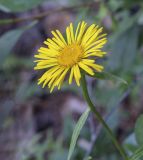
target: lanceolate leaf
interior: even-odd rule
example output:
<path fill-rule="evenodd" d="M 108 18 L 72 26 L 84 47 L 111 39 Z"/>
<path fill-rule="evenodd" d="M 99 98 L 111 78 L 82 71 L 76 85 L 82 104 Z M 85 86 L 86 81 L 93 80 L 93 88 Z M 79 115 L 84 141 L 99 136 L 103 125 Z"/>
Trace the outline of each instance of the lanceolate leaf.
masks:
<path fill-rule="evenodd" d="M 142 160 L 143 158 L 143 146 L 142 146 L 138 148 L 135 152 L 129 159 L 130 160 Z"/>
<path fill-rule="evenodd" d="M 13 11 L 11 12 L 16 12 L 25 11 L 33 8 L 37 6 L 43 2 L 45 0 L 1 0 L 0 3 L 0 9 L 1 9 L 8 12 Z"/>
<path fill-rule="evenodd" d="M 108 63 L 108 67 L 109 67 L 111 71 L 113 71 L 121 69 L 123 71 L 121 72 L 128 71 L 129 71 L 134 63 L 135 58 L 137 53 L 137 49 L 138 39 L 139 30 L 137 26 L 132 26 L 125 31 L 116 35 L 113 35 L 115 36 L 111 38 L 112 42 L 111 43 L 111 49 L 110 49 L 112 52 L 109 59 Z"/>
<path fill-rule="evenodd" d="M 100 72 L 95 72 L 94 77 L 97 78 L 104 80 L 110 80 L 115 82 L 119 84 L 123 84 L 127 85 L 128 83 L 123 79 L 119 77 L 114 75 L 107 72 L 103 72 L 99 73 Z"/>
<path fill-rule="evenodd" d="M 35 21 L 33 22 L 29 25 L 25 27 L 20 29 L 16 29 L 8 32 L 1 36 L 0 39 L 0 65 L 1 65 L 3 61 L 4 63 L 5 58 L 7 57 L 11 50 L 14 46 L 20 37 L 24 32 L 27 28 L 28 29 L 34 25 L 35 25 Z"/>
<path fill-rule="evenodd" d="M 135 133 L 136 139 L 139 145 L 143 145 L 143 114 L 141 115 L 140 115 L 136 122 L 135 129 Z"/>
<path fill-rule="evenodd" d="M 70 160 L 74 150 L 77 140 L 79 136 L 80 132 L 84 125 L 88 117 L 90 111 L 89 108 L 81 115 L 81 116 L 78 121 L 73 132 L 71 140 L 69 152 L 68 156 L 68 160 Z"/>
<path fill-rule="evenodd" d="M 0 57 L 0 63 L 3 62 L 3 61 L 9 53 L 10 51 L 14 46 L 16 42 L 23 32 L 23 30 L 19 29 L 15 30 L 13 30 L 6 33 L 2 36 L 0 38 L 0 46 L 1 50 Z"/>

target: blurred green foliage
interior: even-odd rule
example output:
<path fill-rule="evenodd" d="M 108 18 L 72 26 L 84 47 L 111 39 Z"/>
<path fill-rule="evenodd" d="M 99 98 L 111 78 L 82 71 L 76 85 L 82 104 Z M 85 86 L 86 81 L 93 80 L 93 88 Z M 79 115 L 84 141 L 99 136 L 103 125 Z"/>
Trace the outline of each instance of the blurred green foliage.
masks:
<path fill-rule="evenodd" d="M 140 115 L 136 122 L 135 129 L 135 131 L 136 139 L 139 145 L 143 145 L 143 137 L 142 139 L 143 131 L 143 115 Z"/>
<path fill-rule="evenodd" d="M 28 10 L 33 8 L 39 5 L 43 2 L 45 1 L 43 0 L 27 0 L 29 1 L 21 0 L 16 0 L 10 1 L 12 0 L 8 0 L 4 1 L 6 0 L 1 0 L 0 3 L 0 9 L 1 9 L 7 12 L 20 12 Z"/>

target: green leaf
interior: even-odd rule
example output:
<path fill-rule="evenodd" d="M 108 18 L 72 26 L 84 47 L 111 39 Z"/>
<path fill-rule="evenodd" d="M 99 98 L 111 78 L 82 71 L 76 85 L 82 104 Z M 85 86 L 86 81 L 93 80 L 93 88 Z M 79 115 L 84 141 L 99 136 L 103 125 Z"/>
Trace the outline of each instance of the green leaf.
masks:
<path fill-rule="evenodd" d="M 33 22 L 29 25 L 25 27 L 20 29 L 16 29 L 8 32 L 1 36 L 0 39 L 0 50 L 1 48 L 0 53 L 0 64 L 2 64 L 3 63 L 10 52 L 11 50 L 14 46 L 20 37 L 24 32 L 24 31 L 28 29 L 34 25 L 35 25 L 35 21 Z"/>
<path fill-rule="evenodd" d="M 124 0 L 124 6 L 128 8 L 131 8 L 133 6 L 141 5 L 142 1 L 143 0 L 137 0 L 133 1 L 129 0 Z"/>
<path fill-rule="evenodd" d="M 138 27 L 135 23 L 130 26 L 130 27 L 125 30 L 122 30 L 122 26 L 118 29 L 119 31 L 111 37 L 109 43 L 111 52 L 112 52 L 109 59 L 108 63 L 108 67 L 109 67 L 111 71 L 119 70 L 119 69 L 123 71 L 122 72 L 126 71 L 125 72 L 130 70 L 132 65 L 134 64 L 134 61 L 137 53 L 137 49 L 138 41 L 139 31 Z M 125 22 L 128 24 L 128 21 Z M 121 29 L 121 33 L 120 31 Z M 125 24 L 124 25 L 125 27 Z"/>
<path fill-rule="evenodd" d="M 140 158 L 143 158 L 143 146 L 140 146 L 135 152 L 129 159 L 130 160 L 143 160 Z"/>
<path fill-rule="evenodd" d="M 110 80 L 119 84 L 123 84 L 128 85 L 128 83 L 123 79 L 110 73 L 106 72 L 100 72 L 102 73 L 98 72 L 94 72 L 96 73 L 93 75 L 93 77 L 104 80 Z"/>
<path fill-rule="evenodd" d="M 90 111 L 88 107 L 87 110 L 82 114 L 77 123 L 73 132 L 71 140 L 70 147 L 68 155 L 68 160 L 70 160 L 74 150 L 77 140 L 79 136 L 80 132 L 84 125 L 88 117 Z"/>
<path fill-rule="evenodd" d="M 143 145 L 143 114 L 141 115 L 140 115 L 136 122 L 135 127 L 135 133 L 136 139 L 139 145 Z"/>
<path fill-rule="evenodd" d="M 130 134 L 129 134 L 124 141 L 124 146 L 126 150 L 128 153 L 128 155 L 131 155 L 137 150 L 138 146 L 137 141 L 136 143 L 135 133 L 134 132 Z"/>
<path fill-rule="evenodd" d="M 0 3 L 0 9 L 4 10 L 2 11 L 12 12 L 10 11 L 15 12 L 19 12 L 28 10 L 33 8 L 37 6 L 43 2 L 45 0 L 1 0 Z"/>
<path fill-rule="evenodd" d="M 92 157 L 88 157 L 88 160 L 92 160 Z"/>
<path fill-rule="evenodd" d="M 113 11 L 115 11 L 123 6 L 123 1 L 118 1 L 118 2 L 117 4 L 115 0 L 111 0 L 108 2 L 110 7 Z"/>
<path fill-rule="evenodd" d="M 1 50 L 0 59 L 0 63 L 2 63 L 8 55 L 13 47 L 14 47 L 15 44 L 24 31 L 24 30 L 19 29 L 17 30 L 13 30 L 6 33 L 2 36 L 0 38 L 0 46 Z"/>

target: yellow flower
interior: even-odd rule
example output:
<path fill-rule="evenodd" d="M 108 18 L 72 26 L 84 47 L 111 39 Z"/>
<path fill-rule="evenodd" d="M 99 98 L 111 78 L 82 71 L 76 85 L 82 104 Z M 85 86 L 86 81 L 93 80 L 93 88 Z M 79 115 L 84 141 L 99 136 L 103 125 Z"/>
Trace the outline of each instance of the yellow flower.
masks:
<path fill-rule="evenodd" d="M 53 36 L 52 38 L 48 38 L 44 43 L 47 47 L 42 47 L 38 50 L 39 54 L 35 55 L 36 58 L 39 58 L 34 62 L 38 62 L 35 68 L 33 69 L 37 70 L 42 69 L 46 69 L 45 73 L 42 76 L 39 80 L 38 84 L 39 84 L 43 83 L 43 87 L 47 84 L 51 91 L 57 86 L 59 90 L 64 80 L 66 75 L 69 73 L 69 84 L 71 84 L 73 79 L 74 78 L 78 86 L 80 85 L 81 71 L 82 70 L 84 70 L 87 74 L 92 75 L 94 75 L 94 70 L 100 72 L 103 70 L 103 66 L 96 64 L 94 59 L 92 58 L 95 57 L 102 57 L 107 53 L 100 50 L 106 42 L 107 40 L 105 36 L 107 35 L 102 33 L 103 28 L 101 28 L 97 25 L 93 24 L 89 26 L 83 21 L 84 22 L 79 22 L 77 27 L 75 33 L 74 32 L 73 24 L 71 22 L 70 24 L 66 29 L 66 41 L 63 36 L 59 30 L 53 31 L 51 32 Z"/>

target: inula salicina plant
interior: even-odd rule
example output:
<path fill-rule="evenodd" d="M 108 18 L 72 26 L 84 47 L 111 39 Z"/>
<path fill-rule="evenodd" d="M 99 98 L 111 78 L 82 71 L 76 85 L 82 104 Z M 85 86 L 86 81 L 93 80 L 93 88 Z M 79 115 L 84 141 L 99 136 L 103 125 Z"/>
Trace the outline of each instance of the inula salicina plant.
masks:
<path fill-rule="evenodd" d="M 78 86 L 80 86 L 80 82 L 83 90 L 83 94 L 88 104 L 91 111 L 93 111 L 98 120 L 100 121 L 107 130 L 113 141 L 118 150 L 125 160 L 128 159 L 125 152 L 115 139 L 110 129 L 99 113 L 97 111 L 90 99 L 87 89 L 87 86 L 85 78 L 86 73 L 89 77 L 97 74 L 93 71 L 102 72 L 104 67 L 101 65 L 96 63 L 95 57 L 103 57 L 106 53 L 101 50 L 107 41 L 106 34 L 102 33 L 103 28 L 101 28 L 97 25 L 93 24 L 89 26 L 86 22 L 82 21 L 84 22 L 79 22 L 77 27 L 75 31 L 72 23 L 66 28 L 66 40 L 63 36 L 59 30 L 53 31 L 51 32 L 53 36 L 52 38 L 48 38 L 44 43 L 47 47 L 42 47 L 38 50 L 39 54 L 35 55 L 36 60 L 35 61 L 37 64 L 34 69 L 36 70 L 43 69 L 46 71 L 39 80 L 38 83 L 39 84 L 43 83 L 43 87 L 49 86 L 51 93 L 56 86 L 60 89 L 64 81 L 66 75 L 69 73 L 69 84 L 71 84 L 74 78 Z M 70 159 L 71 154 L 68 158 Z M 78 123 L 81 125 L 83 124 Z M 74 141 L 74 139 L 71 140 Z"/>
<path fill-rule="evenodd" d="M 28 160 L 32 159 L 37 160 L 125 160 L 143 160 L 143 54 L 143 0 L 92 0 L 88 1 L 82 0 L 23 0 L 0 0 L 0 160 Z M 81 93 L 86 101 L 81 100 Z M 76 120 L 80 114 L 79 121 Z"/>
<path fill-rule="evenodd" d="M 36 60 L 33 62 L 36 62 L 35 70 L 45 70 L 44 74 L 38 79 L 38 84 L 43 84 L 43 87 L 48 86 L 51 93 L 56 86 L 59 90 L 60 89 L 67 75 L 69 76 L 68 81 L 70 85 L 75 79 L 76 84 L 82 88 L 83 95 L 89 107 L 81 117 L 78 122 L 73 133 L 71 141 L 69 153 L 68 160 L 70 160 L 80 131 L 84 124 L 87 118 L 90 111 L 92 112 L 99 121 L 105 128 L 109 136 L 124 160 L 128 160 L 129 159 L 126 153 L 120 144 L 119 144 L 111 130 L 100 114 L 96 109 L 91 100 L 88 91 L 85 76 L 91 76 L 99 79 L 99 73 L 103 71 L 104 67 L 101 64 L 97 63 L 96 58 L 102 58 L 107 54 L 102 49 L 107 42 L 106 33 L 104 33 L 102 28 L 95 24 L 89 25 L 83 21 L 79 22 L 76 29 L 74 28 L 71 22 L 66 29 L 66 39 L 59 30 L 51 31 L 53 37 L 48 39 L 44 41 L 44 46 L 40 47 L 38 51 L 40 53 L 35 55 Z"/>

